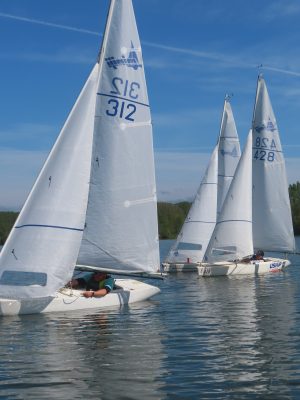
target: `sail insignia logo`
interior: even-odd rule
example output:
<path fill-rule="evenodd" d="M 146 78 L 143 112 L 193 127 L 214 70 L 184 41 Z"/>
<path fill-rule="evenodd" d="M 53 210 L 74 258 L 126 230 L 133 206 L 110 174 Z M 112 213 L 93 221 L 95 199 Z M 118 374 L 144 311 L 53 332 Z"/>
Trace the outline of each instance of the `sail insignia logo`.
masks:
<path fill-rule="evenodd" d="M 108 66 L 114 69 L 116 69 L 120 66 L 124 65 L 135 70 L 137 70 L 139 67 L 142 68 L 142 64 L 139 63 L 139 60 L 133 44 L 133 42 L 131 42 L 131 50 L 128 55 L 128 58 L 123 55 L 118 59 L 114 57 L 111 57 L 105 58 L 105 62 L 106 61 Z"/>
<path fill-rule="evenodd" d="M 267 123 L 267 124 L 262 123 L 261 125 L 255 127 L 255 132 L 256 130 L 259 134 L 260 133 L 264 130 L 271 132 L 273 132 L 277 130 L 276 125 L 269 119 Z"/>
<path fill-rule="evenodd" d="M 236 147 L 234 146 L 232 150 L 233 151 L 226 151 L 223 149 L 220 150 L 221 155 L 223 156 L 228 155 L 234 157 L 238 157 L 238 153 Z"/>

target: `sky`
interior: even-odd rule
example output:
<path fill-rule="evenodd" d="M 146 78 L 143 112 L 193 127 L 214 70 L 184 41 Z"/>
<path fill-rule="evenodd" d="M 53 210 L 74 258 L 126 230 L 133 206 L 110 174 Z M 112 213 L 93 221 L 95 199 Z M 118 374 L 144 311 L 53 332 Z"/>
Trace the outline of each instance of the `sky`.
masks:
<path fill-rule="evenodd" d="M 192 200 L 200 183 L 212 150 L 217 141 L 225 94 L 232 94 L 231 103 L 242 147 L 245 142 L 251 123 L 258 72 L 263 72 L 279 128 L 287 169 L 289 184 L 300 180 L 300 147 L 298 118 L 300 111 L 300 31 L 299 26 L 300 0 L 254 0 L 250 2 L 235 0 L 133 0 L 143 53 L 143 57 L 152 116 L 158 201 Z M 109 4 L 108 0 L 0 0 L 0 106 L 0 210 L 20 210 L 58 134 L 97 57 Z"/>

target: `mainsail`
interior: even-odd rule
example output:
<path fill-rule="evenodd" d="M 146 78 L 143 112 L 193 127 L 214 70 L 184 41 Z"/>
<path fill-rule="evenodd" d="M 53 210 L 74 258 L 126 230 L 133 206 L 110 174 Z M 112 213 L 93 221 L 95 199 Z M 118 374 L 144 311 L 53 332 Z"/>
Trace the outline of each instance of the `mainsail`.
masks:
<path fill-rule="evenodd" d="M 233 178 L 235 171 L 241 155 L 240 144 L 231 106 L 228 97 L 226 96 L 224 104 L 218 146 L 218 182 L 217 205 L 217 215 L 221 214 L 220 213 L 229 188 Z"/>
<path fill-rule="evenodd" d="M 97 90 L 94 137 L 90 187 L 85 230 L 77 264 L 82 264 L 104 268 L 153 272 L 159 269 L 156 189 L 154 167 L 151 118 L 145 78 L 141 47 L 131 0 L 112 1 L 100 59 L 101 73 Z"/>
<path fill-rule="evenodd" d="M 295 244 L 292 221 L 287 179 L 284 159 L 277 125 L 265 82 L 261 75 L 259 76 L 257 86 L 256 99 L 254 111 L 252 130 L 253 134 L 253 233 L 254 247 L 257 249 L 262 249 L 270 251 L 282 251 L 290 252 L 295 250 Z"/>
<path fill-rule="evenodd" d="M 253 250 L 252 231 L 252 162 L 251 158 L 252 154 L 252 131 L 248 135 L 247 141 L 225 200 L 215 228 L 205 254 L 205 261 L 210 262 L 225 261 L 239 259 L 247 255 L 252 254 Z"/>

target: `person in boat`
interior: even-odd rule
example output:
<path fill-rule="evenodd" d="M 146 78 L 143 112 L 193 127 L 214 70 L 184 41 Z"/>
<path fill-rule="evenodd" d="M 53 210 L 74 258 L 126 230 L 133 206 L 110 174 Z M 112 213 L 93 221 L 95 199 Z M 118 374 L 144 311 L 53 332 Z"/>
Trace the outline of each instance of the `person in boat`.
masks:
<path fill-rule="evenodd" d="M 89 276 L 86 278 L 82 278 L 72 279 L 71 284 L 71 288 L 78 289 L 83 288 L 86 290 L 82 294 L 85 298 L 96 297 L 100 297 L 104 296 L 114 289 L 115 281 L 110 275 L 103 271 L 98 271 Z"/>
<path fill-rule="evenodd" d="M 262 250 L 258 250 L 257 252 L 250 257 L 246 257 L 241 260 L 243 261 L 241 262 L 248 263 L 255 260 L 264 260 L 264 251 Z"/>
<path fill-rule="evenodd" d="M 264 252 L 263 250 L 259 250 L 252 256 L 252 260 L 264 260 Z"/>

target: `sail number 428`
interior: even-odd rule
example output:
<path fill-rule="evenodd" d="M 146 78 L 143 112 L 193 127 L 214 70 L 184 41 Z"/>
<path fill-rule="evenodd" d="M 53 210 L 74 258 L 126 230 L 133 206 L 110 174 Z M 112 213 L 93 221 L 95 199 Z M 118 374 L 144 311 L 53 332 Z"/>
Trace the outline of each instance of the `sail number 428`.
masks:
<path fill-rule="evenodd" d="M 256 150 L 254 154 L 253 158 L 257 160 L 273 162 L 275 158 L 276 144 L 274 139 L 270 139 L 265 137 L 257 137 L 255 142 L 255 146 Z"/>
<path fill-rule="evenodd" d="M 110 91 L 110 93 L 118 98 L 110 98 L 108 101 L 109 108 L 105 111 L 107 115 L 113 117 L 118 116 L 116 117 L 122 118 L 129 121 L 134 121 L 134 115 L 136 111 L 136 105 L 130 102 L 130 99 L 137 101 L 139 94 L 140 84 L 137 82 L 130 82 L 119 77 L 113 77 L 112 82 L 113 90 Z M 129 99 L 123 99 L 123 97 L 127 97 L 127 95 Z"/>

